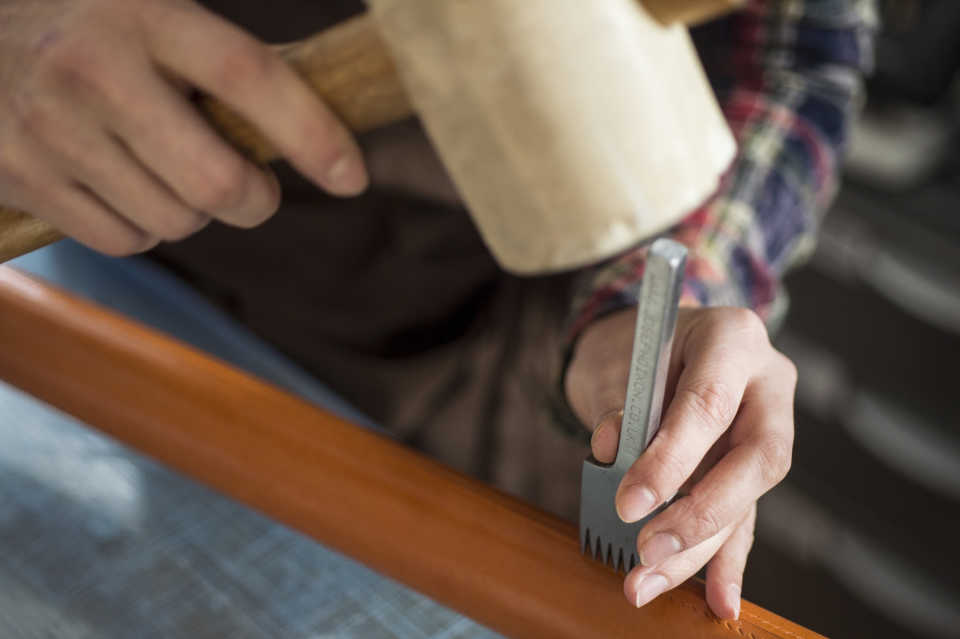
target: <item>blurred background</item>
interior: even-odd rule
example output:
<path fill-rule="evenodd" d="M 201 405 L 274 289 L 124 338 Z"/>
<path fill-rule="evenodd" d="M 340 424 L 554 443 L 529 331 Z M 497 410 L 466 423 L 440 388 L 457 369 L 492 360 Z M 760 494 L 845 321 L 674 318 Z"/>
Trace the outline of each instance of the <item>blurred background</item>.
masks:
<path fill-rule="evenodd" d="M 960 637 L 960 410 L 957 365 L 960 353 L 960 4 L 955 0 L 887 0 L 880 3 L 884 28 L 877 42 L 876 73 L 869 82 L 869 102 L 854 135 L 843 187 L 824 225 L 813 262 L 786 279 L 792 308 L 776 342 L 797 363 L 800 373 L 795 461 L 788 479 L 761 502 L 757 542 L 747 569 L 744 596 L 807 626 L 835 637 Z"/>

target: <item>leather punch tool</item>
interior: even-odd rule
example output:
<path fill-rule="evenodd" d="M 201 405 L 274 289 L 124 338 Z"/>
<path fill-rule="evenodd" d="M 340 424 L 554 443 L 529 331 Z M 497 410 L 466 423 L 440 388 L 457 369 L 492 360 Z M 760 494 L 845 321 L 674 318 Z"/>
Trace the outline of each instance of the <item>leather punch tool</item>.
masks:
<path fill-rule="evenodd" d="M 636 542 L 638 534 L 645 523 L 667 506 L 663 505 L 641 521 L 629 524 L 622 521 L 616 511 L 615 500 L 617 489 L 624 475 L 650 443 L 659 427 L 686 260 L 687 250 L 683 245 L 668 239 L 658 239 L 650 247 L 641 286 L 635 334 L 619 445 L 615 461 L 611 464 L 599 463 L 592 455 L 584 461 L 582 473 L 579 528 L 581 550 L 618 570 L 628 571 L 639 563 Z"/>

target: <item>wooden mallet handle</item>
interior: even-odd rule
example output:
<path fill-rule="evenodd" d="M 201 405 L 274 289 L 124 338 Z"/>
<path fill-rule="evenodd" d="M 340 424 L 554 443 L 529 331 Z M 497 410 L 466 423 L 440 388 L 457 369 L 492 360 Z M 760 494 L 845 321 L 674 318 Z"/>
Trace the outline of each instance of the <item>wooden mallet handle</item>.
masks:
<path fill-rule="evenodd" d="M 391 58 L 370 17 L 363 14 L 302 41 L 275 47 L 352 131 L 360 133 L 402 120 L 412 115 L 413 111 Z M 56 228 L 26 213 L 0 206 L 0 263 L 42 247 L 64 237 Z M 279 158 L 275 149 L 255 128 L 224 104 L 210 98 L 201 98 L 200 107 L 221 134 L 249 157 L 261 164 Z M 644 4 L 650 14 L 663 25 L 681 22 L 692 25 L 733 9 L 743 0 L 645 0 Z"/>
<path fill-rule="evenodd" d="M 676 23 L 682 23 L 688 26 L 693 26 L 710 20 L 731 11 L 744 4 L 747 0 L 642 0 L 647 12 L 659 22 L 666 26 Z"/>
<path fill-rule="evenodd" d="M 284 59 L 291 64 L 352 131 L 360 133 L 408 118 L 413 112 L 393 63 L 371 19 L 364 15 L 347 21 L 302 41 L 275 47 Z M 0 263 L 42 247 L 64 237 L 55 227 L 23 212 L 0 207 Z M 247 156 L 262 164 L 278 158 L 278 154 L 269 142 L 249 123 L 227 106 L 209 97 L 202 97 L 199 102 L 201 109 L 219 132 Z"/>

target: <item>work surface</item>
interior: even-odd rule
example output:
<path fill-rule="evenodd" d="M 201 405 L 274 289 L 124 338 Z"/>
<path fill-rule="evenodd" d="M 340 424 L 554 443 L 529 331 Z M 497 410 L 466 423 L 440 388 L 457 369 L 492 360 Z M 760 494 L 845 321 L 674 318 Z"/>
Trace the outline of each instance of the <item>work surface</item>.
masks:
<path fill-rule="evenodd" d="M 176 637 L 289 638 L 311 637 L 482 638 L 497 636 L 478 625 L 259 514 L 153 462 L 59 412 L 0 382 L 0 621 L 0 638 L 50 637 L 76 639 Z M 66 242 L 19 260 L 19 266 L 176 335 L 362 423 L 364 419 L 318 385 L 161 274 L 134 263 L 105 259 Z"/>
<path fill-rule="evenodd" d="M 0 638 L 56 637 L 60 639 L 97 639 L 110 637 L 283 638 L 359 637 L 372 638 L 494 638 L 494 633 L 256 513 L 150 461 L 4 384 L 0 384 L 0 557 Z"/>

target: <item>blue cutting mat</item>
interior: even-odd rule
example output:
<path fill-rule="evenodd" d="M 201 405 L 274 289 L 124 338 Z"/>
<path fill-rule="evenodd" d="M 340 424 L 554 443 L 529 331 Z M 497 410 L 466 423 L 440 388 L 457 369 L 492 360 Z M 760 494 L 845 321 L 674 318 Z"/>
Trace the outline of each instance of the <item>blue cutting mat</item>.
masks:
<path fill-rule="evenodd" d="M 333 637 L 392 638 L 493 638 L 497 635 L 420 595 L 227 498 L 174 473 L 10 387 L 0 386 L 0 638 L 75 639 L 184 637 L 318 639 Z M 168 275 L 143 261 L 106 259 L 68 242 L 17 260 L 15 265 L 174 335 L 353 420 L 372 426 L 368 419 Z"/>

